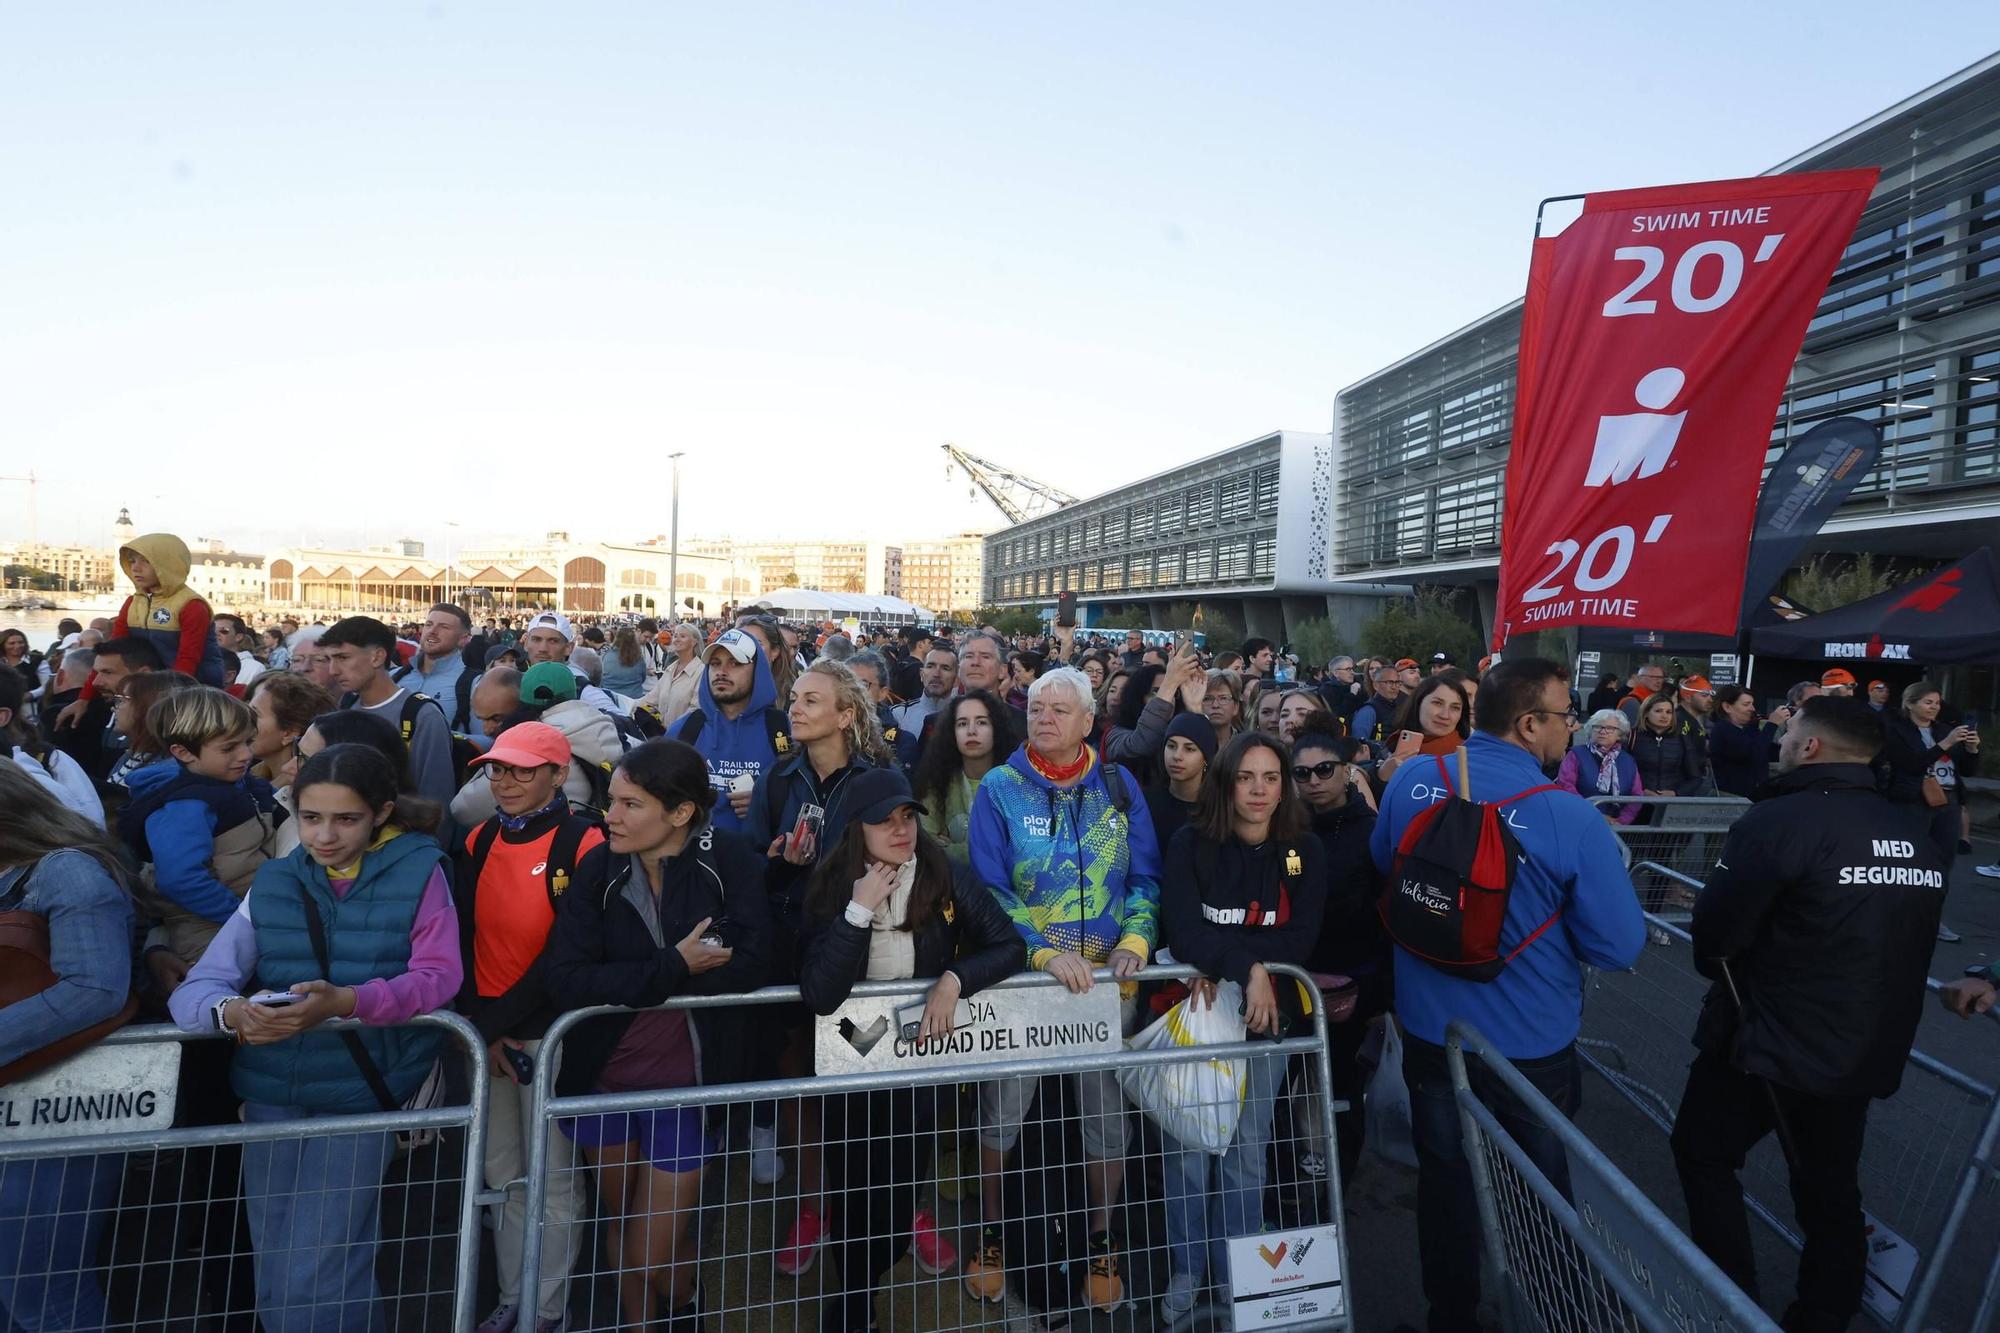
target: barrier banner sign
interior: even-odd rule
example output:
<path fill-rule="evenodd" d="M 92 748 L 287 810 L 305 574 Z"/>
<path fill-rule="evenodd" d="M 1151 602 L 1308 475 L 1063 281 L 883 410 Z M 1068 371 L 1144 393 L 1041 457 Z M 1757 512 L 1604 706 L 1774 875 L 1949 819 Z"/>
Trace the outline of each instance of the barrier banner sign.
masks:
<path fill-rule="evenodd" d="M 1534 240 L 1520 345 L 1514 435 L 1507 472 L 1495 649 L 1514 634 L 1572 624 L 1731 635 L 1737 627 L 1753 514 L 1776 407 L 1804 333 L 1879 174 L 1871 168 L 1612 192 L 1585 197 L 1582 214 L 1558 235 Z"/>

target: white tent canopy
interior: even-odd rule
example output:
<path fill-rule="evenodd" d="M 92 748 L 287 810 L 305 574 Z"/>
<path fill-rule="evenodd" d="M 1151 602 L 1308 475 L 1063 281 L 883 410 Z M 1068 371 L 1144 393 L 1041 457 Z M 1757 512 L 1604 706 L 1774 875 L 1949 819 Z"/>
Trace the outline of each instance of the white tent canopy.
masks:
<path fill-rule="evenodd" d="M 841 620 L 854 619 L 893 624 L 936 623 L 937 613 L 897 597 L 877 594 L 829 592 L 802 588 L 777 589 L 749 604 L 770 611 L 784 618 L 806 620 L 814 619 Z"/>

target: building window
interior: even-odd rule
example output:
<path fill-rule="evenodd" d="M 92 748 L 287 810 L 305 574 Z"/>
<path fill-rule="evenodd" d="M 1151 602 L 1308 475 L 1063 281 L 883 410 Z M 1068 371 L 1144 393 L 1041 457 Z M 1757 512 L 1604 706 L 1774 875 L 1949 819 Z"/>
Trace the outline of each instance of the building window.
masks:
<path fill-rule="evenodd" d="M 1153 557 L 1149 552 L 1130 556 L 1129 567 L 1129 585 L 1135 589 L 1152 587 L 1153 578 Z"/>
<path fill-rule="evenodd" d="M 1959 460 L 1959 475 L 1965 479 L 1983 479 L 2000 475 L 2000 349 L 1962 358 L 1964 379 L 1960 386 L 1957 431 L 1960 438 L 1955 452 Z"/>
<path fill-rule="evenodd" d="M 1121 508 L 1107 513 L 1103 520 L 1103 540 L 1106 545 L 1120 544 L 1126 540 L 1126 512 Z"/>
<path fill-rule="evenodd" d="M 1186 494 L 1185 526 L 1190 529 L 1208 525 L 1215 520 L 1215 491 L 1213 485 L 1206 483 L 1189 489 Z"/>
<path fill-rule="evenodd" d="M 1148 500 L 1135 503 L 1131 508 L 1130 533 L 1131 538 L 1136 541 L 1149 539 L 1153 534 L 1154 526 L 1154 503 Z"/>
<path fill-rule="evenodd" d="M 1214 576 L 1214 548 L 1211 542 L 1188 544 L 1184 549 L 1185 581 L 1193 583 L 1210 581 Z"/>
<path fill-rule="evenodd" d="M 1216 545 L 1216 577 L 1223 582 L 1241 581 L 1248 578 L 1250 569 L 1250 541 L 1248 537 L 1232 537 L 1220 540 Z"/>
<path fill-rule="evenodd" d="M 1104 591 L 1115 591 L 1122 590 L 1124 586 L 1124 563 L 1122 558 L 1115 557 L 1102 562 L 1102 586 Z"/>
<path fill-rule="evenodd" d="M 1276 531 L 1263 531 L 1254 538 L 1251 576 L 1257 580 L 1275 580 Z"/>
<path fill-rule="evenodd" d="M 1254 500 L 1254 475 L 1225 479 L 1220 485 L 1219 521 L 1224 524 L 1239 523 L 1248 520 L 1252 512 Z"/>
<path fill-rule="evenodd" d="M 1256 512 L 1258 519 L 1268 519 L 1275 517 L 1279 503 L 1279 465 L 1269 464 L 1259 469 L 1256 478 L 1257 497 Z"/>
<path fill-rule="evenodd" d="M 1180 492 L 1158 499 L 1156 511 L 1156 530 L 1163 537 L 1176 537 L 1181 529 L 1183 521 L 1183 497 Z"/>

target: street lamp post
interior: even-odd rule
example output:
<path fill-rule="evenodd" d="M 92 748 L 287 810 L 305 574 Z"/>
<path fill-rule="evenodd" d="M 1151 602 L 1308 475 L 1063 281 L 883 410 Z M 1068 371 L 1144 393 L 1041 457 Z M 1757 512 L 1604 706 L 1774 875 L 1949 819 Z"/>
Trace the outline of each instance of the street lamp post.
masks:
<path fill-rule="evenodd" d="M 676 452 L 668 456 L 672 465 L 672 494 L 670 544 L 669 623 L 677 623 L 679 618 L 677 581 L 678 543 L 679 460 L 685 455 L 681 452 Z"/>

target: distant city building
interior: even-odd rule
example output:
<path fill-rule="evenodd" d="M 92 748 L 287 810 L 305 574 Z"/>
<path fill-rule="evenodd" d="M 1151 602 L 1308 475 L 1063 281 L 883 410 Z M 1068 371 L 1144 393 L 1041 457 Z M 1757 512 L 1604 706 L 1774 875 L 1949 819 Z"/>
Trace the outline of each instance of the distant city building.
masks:
<path fill-rule="evenodd" d="M 215 611 L 236 611 L 265 604 L 268 599 L 266 560 L 262 555 L 231 551 L 220 541 L 203 538 L 189 544 L 191 557 L 187 586 L 205 599 Z M 130 583 L 120 570 L 121 590 L 130 590 Z"/>
<path fill-rule="evenodd" d="M 44 543 L 15 543 L 0 545 L 0 563 L 31 567 L 58 578 L 64 591 L 105 591 L 113 588 L 116 575 L 116 553 L 109 549 L 72 545 L 55 545 Z"/>
<path fill-rule="evenodd" d="M 536 541 L 472 548 L 456 553 L 451 564 L 402 554 L 410 541 L 363 549 L 314 547 L 274 551 L 265 563 L 271 603 L 306 610 L 355 610 L 413 616 L 438 601 L 458 601 L 477 617 L 521 610 L 555 608 L 571 613 L 668 616 L 677 593 L 681 614 L 714 614 L 724 602 L 750 594 L 747 581 L 733 577 L 728 561 L 682 551 L 676 564 L 667 548 L 644 544 L 577 540 L 560 531 Z"/>
<path fill-rule="evenodd" d="M 985 533 L 968 532 L 945 538 L 905 542 L 901 548 L 902 598 L 941 613 L 977 610 L 983 603 L 983 577 L 985 557 Z"/>
<path fill-rule="evenodd" d="M 815 589 L 830 592 L 903 596 L 903 547 L 872 541 L 777 541 L 743 542 L 724 537 L 691 540 L 684 548 L 728 562 L 752 585 L 747 594 L 753 596 L 788 587 Z"/>

